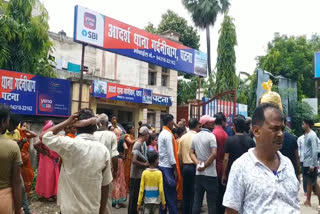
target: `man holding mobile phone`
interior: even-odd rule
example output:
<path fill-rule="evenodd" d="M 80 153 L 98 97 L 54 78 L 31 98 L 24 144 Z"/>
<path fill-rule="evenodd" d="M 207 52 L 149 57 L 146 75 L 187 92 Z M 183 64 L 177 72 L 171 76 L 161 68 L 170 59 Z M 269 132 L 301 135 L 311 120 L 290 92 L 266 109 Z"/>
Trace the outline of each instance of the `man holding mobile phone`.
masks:
<path fill-rule="evenodd" d="M 194 202 L 192 212 L 194 214 L 199 214 L 201 208 L 204 195 L 205 191 L 207 196 L 208 214 L 216 214 L 216 205 L 218 190 L 218 185 L 216 165 L 217 147 L 217 143 L 215 135 L 212 132 L 214 126 L 215 118 L 213 118 L 208 115 L 205 115 L 200 118 L 200 123 L 202 126 L 202 130 L 194 136 L 191 146 L 190 151 L 190 156 L 193 162 L 197 165 L 195 183 L 195 191 Z"/>

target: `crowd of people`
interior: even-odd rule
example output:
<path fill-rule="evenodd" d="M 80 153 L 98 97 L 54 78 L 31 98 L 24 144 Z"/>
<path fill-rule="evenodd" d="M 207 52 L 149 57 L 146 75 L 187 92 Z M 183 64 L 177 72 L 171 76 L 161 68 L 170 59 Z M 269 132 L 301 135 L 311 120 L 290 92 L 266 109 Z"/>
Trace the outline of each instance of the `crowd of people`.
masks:
<path fill-rule="evenodd" d="M 182 119 L 176 124 L 172 115 L 166 114 L 163 118 L 160 134 L 147 124 L 140 122 L 137 128 L 129 124 L 125 131 L 117 122 L 117 116 L 112 116 L 110 121 L 106 114 L 95 115 L 91 109 L 83 109 L 73 114 L 66 120 L 58 124 L 48 121 L 44 124 L 42 132 L 34 146 L 39 155 L 38 170 L 35 191 L 44 201 L 57 201 L 62 214 L 82 213 L 87 214 L 97 214 L 112 213 L 112 206 L 118 209 L 124 209 L 124 203 L 128 201 L 128 214 L 144 213 L 199 214 L 203 208 L 205 193 L 208 214 L 261 213 L 300 213 L 298 196 L 301 166 L 304 190 L 306 194 L 305 206 L 311 206 L 310 199 L 312 190 L 318 195 L 320 204 L 320 190 L 317 180 L 318 152 L 318 137 L 312 130 L 313 121 L 306 118 L 303 122 L 304 135 L 297 140 L 293 135 L 286 131 L 285 118 L 281 109 L 276 105 L 265 103 L 257 107 L 252 116 L 252 120 L 240 115 L 234 116 L 232 124 L 228 124 L 226 117 L 221 111 L 213 116 L 205 115 L 198 120 L 192 117 L 189 121 Z M 30 213 L 28 206 L 28 199 L 34 174 L 31 164 L 29 150 L 31 138 L 37 138 L 37 134 L 31 131 L 29 123 L 20 120 L 18 115 L 11 114 L 8 106 L 0 104 L 0 146 L 0 213 L 9 214 Z"/>

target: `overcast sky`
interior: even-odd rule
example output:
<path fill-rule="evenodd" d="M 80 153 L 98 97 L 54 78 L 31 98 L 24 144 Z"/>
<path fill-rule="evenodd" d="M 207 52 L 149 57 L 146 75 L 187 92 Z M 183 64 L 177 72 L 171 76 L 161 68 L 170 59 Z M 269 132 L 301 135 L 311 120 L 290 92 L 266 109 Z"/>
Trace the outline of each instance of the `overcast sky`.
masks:
<path fill-rule="evenodd" d="M 237 64 L 236 66 L 237 72 L 242 71 L 250 73 L 254 71 L 256 64 L 255 57 L 266 53 L 267 43 L 272 40 L 275 32 L 291 35 L 307 35 L 309 38 L 314 32 L 320 34 L 320 0 L 231 0 L 230 14 L 235 20 L 238 43 L 236 48 Z M 74 8 L 77 4 L 118 20 L 139 28 L 143 28 L 150 22 L 156 25 L 161 21 L 161 15 L 170 9 L 187 19 L 190 25 L 193 25 L 190 15 L 182 4 L 182 0 L 80 0 L 41 0 L 44 4 L 49 14 L 49 19 L 50 31 L 57 32 L 63 29 L 70 38 L 73 34 Z M 220 16 L 215 25 L 211 30 L 211 40 L 212 68 L 215 68 L 217 53 L 218 32 L 220 28 L 223 17 Z M 205 31 L 199 29 L 201 40 L 201 51 L 206 52 L 206 40 Z"/>

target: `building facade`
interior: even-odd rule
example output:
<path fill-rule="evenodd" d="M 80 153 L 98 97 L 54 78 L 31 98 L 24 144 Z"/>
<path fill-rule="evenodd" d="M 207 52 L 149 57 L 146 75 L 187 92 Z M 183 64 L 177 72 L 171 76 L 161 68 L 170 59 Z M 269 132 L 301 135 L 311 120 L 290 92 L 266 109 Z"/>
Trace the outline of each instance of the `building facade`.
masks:
<path fill-rule="evenodd" d="M 153 102 L 148 104 L 95 97 L 89 91 L 88 85 L 83 86 L 84 95 L 82 96 L 85 103 L 82 103 L 82 107 L 89 107 L 97 113 L 106 113 L 110 117 L 115 114 L 122 125 L 132 124 L 137 127 L 139 121 L 149 124 L 158 131 L 161 129 L 161 118 L 163 114 L 170 113 L 176 118 L 177 110 L 177 87 L 178 75 L 177 71 L 168 69 L 141 61 L 104 51 L 90 46 L 86 46 L 84 56 L 85 79 L 90 79 L 92 82 L 97 81 L 117 84 L 122 87 L 134 87 L 152 90 L 153 94 L 152 98 Z M 64 32 L 55 33 L 49 32 L 50 38 L 54 45 L 53 51 L 49 54 L 55 59 L 56 73 L 58 78 L 67 78 L 80 76 L 80 70 L 82 50 L 82 45 L 74 42 L 72 38 L 66 36 Z M 72 93 L 72 101 L 74 104 L 79 96 L 79 85 L 75 82 Z M 73 104 L 72 111 L 77 111 L 77 106 Z M 178 38 L 173 39 L 178 41 Z"/>

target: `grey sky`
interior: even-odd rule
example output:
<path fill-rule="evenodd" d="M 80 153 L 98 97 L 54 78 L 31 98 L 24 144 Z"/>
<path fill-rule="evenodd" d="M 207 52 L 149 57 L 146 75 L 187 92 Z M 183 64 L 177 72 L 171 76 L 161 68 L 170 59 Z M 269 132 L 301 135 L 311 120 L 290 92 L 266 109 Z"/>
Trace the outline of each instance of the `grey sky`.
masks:
<path fill-rule="evenodd" d="M 320 34 L 320 27 L 319 23 L 320 17 L 320 0 L 231 0 L 230 14 L 235 20 L 237 34 L 238 44 L 236 48 L 237 62 L 237 72 L 242 71 L 252 73 L 256 65 L 255 57 L 261 55 L 265 54 L 268 41 L 272 40 L 275 32 L 291 35 L 306 35 L 309 37 L 314 33 Z M 88 0 L 41 0 L 48 11 L 50 19 L 49 18 L 50 31 L 57 32 L 63 29 L 71 38 L 73 34 L 74 8 L 77 4 L 139 28 L 143 28 L 150 22 L 156 25 L 160 22 L 162 14 L 170 9 L 187 19 L 190 24 L 193 24 L 191 20 L 190 15 L 183 5 L 181 0 Z M 220 16 L 215 25 L 211 30 L 212 63 L 214 68 L 216 63 L 217 51 L 218 33 L 223 17 Z M 200 50 L 206 53 L 206 41 L 205 32 L 200 29 L 201 45 Z"/>

